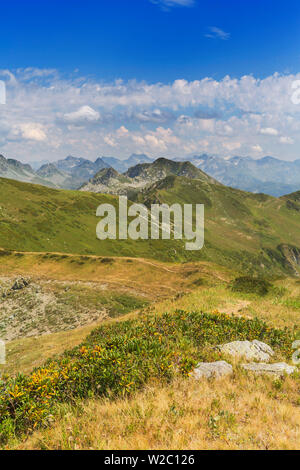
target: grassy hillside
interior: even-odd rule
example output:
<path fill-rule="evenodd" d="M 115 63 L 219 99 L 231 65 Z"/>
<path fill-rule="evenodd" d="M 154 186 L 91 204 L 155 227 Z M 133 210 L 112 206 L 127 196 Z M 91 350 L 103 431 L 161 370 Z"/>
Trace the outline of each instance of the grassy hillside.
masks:
<path fill-rule="evenodd" d="M 191 180 L 187 178 L 170 176 L 156 183 L 146 191 L 139 194 L 137 200 L 144 203 L 148 206 L 153 203 L 166 203 L 170 205 L 176 202 L 181 204 L 190 203 L 196 204 L 202 202 L 205 206 L 205 245 L 201 253 L 205 259 L 229 266 L 237 266 L 245 272 L 270 272 L 277 273 L 281 270 L 296 274 L 299 268 L 298 255 L 300 244 L 300 210 L 299 193 L 281 198 L 276 198 L 262 194 L 254 194 L 220 185 L 211 184 L 207 181 Z"/>
<path fill-rule="evenodd" d="M 90 256 L 47 254 L 23 254 L 19 252 L 4 255 L 2 251 L 0 267 L 0 338 L 6 341 L 63 331 L 69 331 L 84 325 L 99 323 L 108 318 L 118 317 L 132 311 L 141 309 L 152 302 L 176 296 L 194 289 L 197 284 L 205 282 L 213 277 L 217 267 L 193 263 L 171 265 L 143 259 L 125 258 L 113 258 Z M 27 285 L 19 290 L 12 290 L 16 278 L 26 275 Z M 228 279 L 228 274 L 224 272 L 224 276 Z"/>
<path fill-rule="evenodd" d="M 55 190 L 40 186 L 0 178 L 0 247 L 7 250 L 71 253 L 110 256 L 126 256 L 155 258 L 167 261 L 194 259 L 191 255 L 185 252 L 183 244 L 175 241 L 135 241 L 131 240 L 119 241 L 112 240 L 100 241 L 96 238 L 96 226 L 99 220 L 96 216 L 96 210 L 99 204 L 109 203 L 117 207 L 119 199 L 115 196 L 103 195 L 75 191 Z"/>
<path fill-rule="evenodd" d="M 108 267 L 99 261 L 95 270 L 91 270 L 88 262 L 84 265 L 70 264 L 56 260 L 42 260 L 42 255 L 27 255 L 15 265 L 13 257 L 0 266 L 0 293 L 4 284 L 12 285 L 16 273 L 20 273 L 22 269 L 32 276 L 31 287 L 39 289 L 39 295 L 33 304 L 25 301 L 32 293 L 30 286 L 26 291 L 15 292 L 12 297 L 2 298 L 0 304 L 4 328 L 7 317 L 5 313 L 8 307 L 14 311 L 15 318 L 8 317 L 11 330 L 15 325 L 14 340 L 7 343 L 7 365 L 1 368 L 9 373 L 28 372 L 40 365 L 48 358 L 80 343 L 91 330 L 103 323 L 120 321 L 135 318 L 143 311 L 154 314 L 173 313 L 178 309 L 189 311 L 193 310 L 212 312 L 218 310 L 226 314 L 243 315 L 247 318 L 260 318 L 268 322 L 271 326 L 299 330 L 299 312 L 300 306 L 299 283 L 297 279 L 283 279 L 275 281 L 268 294 L 263 296 L 253 293 L 232 291 L 229 287 L 235 273 L 208 263 L 196 263 L 170 266 L 166 264 L 141 260 L 133 260 L 129 264 L 124 260 L 116 260 Z M 40 327 L 57 332 L 39 336 L 32 336 L 36 329 L 32 312 L 40 293 L 48 295 L 43 306 L 53 311 L 53 300 L 63 307 L 62 313 L 57 309 L 57 323 L 53 322 L 53 316 L 49 315 L 43 322 L 39 322 Z M 24 326 L 31 325 L 27 330 L 19 334 L 18 321 L 22 312 Z M 82 313 L 88 308 L 90 312 L 89 323 L 81 321 Z M 118 306 L 118 315 L 111 316 L 111 308 L 114 312 L 116 298 L 121 300 Z M 75 328 L 67 320 L 76 315 Z M 103 307 L 108 310 L 108 315 L 103 316 Z M 142 307 L 142 303 L 149 304 L 146 309 Z M 57 302 L 61 300 L 62 292 L 64 303 Z M 109 302 L 102 303 L 109 297 Z M 130 313 L 124 315 L 130 308 Z M 95 322 L 95 312 L 98 316 Z M 81 326 L 77 327 L 80 320 Z"/>
<path fill-rule="evenodd" d="M 129 239 L 124 241 L 113 240 L 101 241 L 97 240 L 95 231 L 98 220 L 95 214 L 97 206 L 101 203 L 110 203 L 117 207 L 118 197 L 84 192 L 56 190 L 34 185 L 4 179 L 0 179 L 0 247 L 7 250 L 71 253 L 87 255 L 144 257 L 174 262 L 205 260 L 212 261 L 225 266 L 234 266 L 244 272 L 258 272 L 276 275 L 283 272 L 293 274 L 298 272 L 300 255 L 300 216 L 299 203 L 294 201 L 295 197 L 275 198 L 260 194 L 255 195 L 206 181 L 174 176 L 169 176 L 138 195 L 136 199 L 147 204 L 153 202 L 178 203 L 203 203 L 205 207 L 205 247 L 199 251 L 186 251 L 182 241 L 155 240 L 135 241 Z"/>

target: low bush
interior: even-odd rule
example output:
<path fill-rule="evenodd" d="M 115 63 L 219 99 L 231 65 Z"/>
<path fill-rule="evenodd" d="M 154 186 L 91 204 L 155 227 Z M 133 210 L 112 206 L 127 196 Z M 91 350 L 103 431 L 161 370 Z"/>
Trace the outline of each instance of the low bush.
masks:
<path fill-rule="evenodd" d="M 272 287 L 272 284 L 266 280 L 261 278 L 257 278 L 249 276 L 242 276 L 244 277 L 239 277 L 235 279 L 231 285 L 232 291 L 236 292 L 240 292 L 250 294 L 255 294 L 261 296 L 267 295 Z"/>

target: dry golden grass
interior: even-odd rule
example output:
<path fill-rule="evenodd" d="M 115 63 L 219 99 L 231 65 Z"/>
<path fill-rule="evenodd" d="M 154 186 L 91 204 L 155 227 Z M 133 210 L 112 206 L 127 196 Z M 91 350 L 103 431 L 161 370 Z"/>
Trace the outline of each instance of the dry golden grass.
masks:
<path fill-rule="evenodd" d="M 201 262 L 178 264 L 166 263 L 139 258 L 124 258 L 112 257 L 108 258 L 93 256 L 85 256 L 65 254 L 29 253 L 16 253 L 16 255 L 0 256 L 0 276 L 14 277 L 27 275 L 35 279 L 66 281 L 75 281 L 103 283 L 107 284 L 109 288 L 117 288 L 121 286 L 123 290 L 127 287 L 130 292 L 144 293 L 155 300 L 171 297 L 181 292 L 187 292 L 193 290 L 197 285 L 198 281 L 208 280 L 210 283 L 214 278 L 217 282 L 230 280 L 234 274 L 227 269 L 207 262 Z"/>
<path fill-rule="evenodd" d="M 108 399 L 92 400 L 78 404 L 75 409 L 67 406 L 61 409 L 61 415 L 51 428 L 35 433 L 24 442 L 15 447 L 19 449 L 102 449 L 110 450 L 149 449 L 300 449 L 300 427 L 299 382 L 289 377 L 281 381 L 268 378 L 249 376 L 238 370 L 233 377 L 215 381 L 204 380 L 200 382 L 189 379 L 180 379 L 169 385 L 162 386 L 155 382 L 131 399 L 120 399 L 113 401 Z"/>

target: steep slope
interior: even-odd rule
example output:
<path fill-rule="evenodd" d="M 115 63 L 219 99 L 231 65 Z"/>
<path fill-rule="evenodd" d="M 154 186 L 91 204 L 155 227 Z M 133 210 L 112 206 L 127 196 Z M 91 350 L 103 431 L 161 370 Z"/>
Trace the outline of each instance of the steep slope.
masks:
<path fill-rule="evenodd" d="M 70 155 L 64 159 L 61 159 L 55 162 L 54 163 L 57 168 L 69 174 L 71 174 L 74 168 L 78 167 L 80 165 L 86 161 L 86 159 L 79 157 L 74 157 Z"/>
<path fill-rule="evenodd" d="M 136 190 L 138 186 L 136 185 L 134 180 L 121 174 L 113 168 L 106 168 L 99 171 L 89 182 L 84 184 L 80 189 L 81 191 L 85 191 L 106 194 L 122 195 L 126 195 L 132 190 Z"/>
<path fill-rule="evenodd" d="M 108 166 L 100 157 L 94 162 L 85 159 L 70 156 L 65 159 L 52 163 L 46 162 L 38 168 L 38 164 L 34 165 L 39 169 L 35 170 L 28 164 L 24 164 L 16 160 L 6 158 L 0 155 L 0 177 L 13 179 L 18 181 L 35 183 L 55 188 L 70 189 L 77 189 L 85 182 L 94 176 L 99 170 Z"/>
<path fill-rule="evenodd" d="M 193 179 L 198 179 L 204 181 L 209 181 L 212 183 L 217 183 L 217 181 L 210 177 L 191 163 L 187 161 L 183 162 L 177 162 L 164 158 L 160 158 L 151 163 L 152 164 L 146 163 L 137 165 L 129 169 L 125 174 L 125 176 L 148 182 L 152 182 L 156 180 L 160 180 L 170 175 L 183 176 Z"/>

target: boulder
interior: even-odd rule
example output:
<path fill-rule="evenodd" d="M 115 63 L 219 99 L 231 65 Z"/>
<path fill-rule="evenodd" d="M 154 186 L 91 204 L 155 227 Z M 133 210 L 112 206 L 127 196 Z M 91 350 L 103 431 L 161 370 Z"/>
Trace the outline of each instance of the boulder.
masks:
<path fill-rule="evenodd" d="M 268 364 L 264 363 L 254 363 L 242 364 L 242 367 L 246 370 L 248 370 L 260 375 L 265 374 L 269 375 L 278 376 L 279 377 L 285 375 L 283 374 L 287 374 L 289 375 L 295 372 L 296 368 L 295 366 L 291 366 L 283 362 L 279 363 Z"/>
<path fill-rule="evenodd" d="M 255 360 L 260 361 L 269 362 L 270 358 L 275 354 L 271 347 L 267 345 L 267 344 L 257 340 L 251 341 L 236 341 L 217 346 L 217 347 L 222 353 L 237 357 L 242 357 L 248 360 Z"/>
<path fill-rule="evenodd" d="M 217 362 L 208 363 L 202 362 L 197 365 L 193 372 L 193 376 L 196 380 L 203 378 L 219 378 L 223 376 L 231 375 L 233 372 L 232 366 L 225 361 L 215 361 Z"/>

